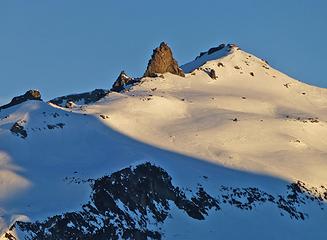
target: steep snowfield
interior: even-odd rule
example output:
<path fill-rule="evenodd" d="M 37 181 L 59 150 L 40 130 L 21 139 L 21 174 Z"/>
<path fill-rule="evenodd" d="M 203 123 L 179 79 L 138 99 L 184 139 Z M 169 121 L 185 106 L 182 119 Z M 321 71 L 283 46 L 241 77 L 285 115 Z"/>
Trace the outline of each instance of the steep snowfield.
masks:
<path fill-rule="evenodd" d="M 87 112 L 94 114 L 106 113 L 110 118 L 103 121 L 107 125 L 136 139 L 166 149 L 193 156 L 226 166 L 247 171 L 264 173 L 290 180 L 301 179 L 312 184 L 318 185 L 327 182 L 327 176 L 325 172 L 327 168 L 327 90 L 303 84 L 273 69 L 263 61 L 254 56 L 236 49 L 233 53 L 222 58 L 208 62 L 199 69 L 183 78 L 169 74 L 165 74 L 165 78 L 146 79 L 130 91 L 122 94 L 112 94 L 97 104 L 87 107 Z M 211 79 L 203 69 L 214 69 L 219 77 L 215 80 Z M 223 67 L 217 67 L 218 62 L 223 63 Z"/>
<path fill-rule="evenodd" d="M 161 167 L 172 177 L 173 184 L 182 188 L 198 189 L 199 183 L 212 197 L 221 194 L 220 187 L 243 188 L 255 187 L 276 197 L 287 192 L 287 185 L 298 180 L 318 189 L 313 195 L 326 194 L 321 186 L 327 184 L 327 90 L 307 85 L 297 81 L 273 69 L 264 61 L 235 47 L 230 53 L 223 49 L 214 57 L 205 56 L 181 67 L 188 73 L 185 78 L 167 73 L 157 78 L 143 78 L 140 83 L 121 93 L 111 93 L 96 103 L 67 109 L 39 101 L 29 101 L 0 112 L 0 230 L 2 234 L 16 221 L 42 221 L 51 216 L 71 211 L 78 211 L 89 199 L 91 189 L 88 179 L 97 179 L 129 166 L 149 162 Z M 159 225 L 164 239 L 218 239 L 240 239 L 326 239 L 327 230 L 322 227 L 327 223 L 326 199 L 319 199 L 319 204 L 309 202 L 295 206 L 308 215 L 303 219 L 297 219 L 282 211 L 282 207 L 275 207 L 275 202 L 254 206 L 252 210 L 244 210 L 227 205 L 219 211 L 209 210 L 208 217 L 204 220 L 190 218 L 171 203 L 171 217 Z M 12 133 L 10 129 L 16 122 L 26 130 L 27 136 Z M 208 73 L 213 69 L 218 79 L 212 79 Z M 23 238 L 27 233 L 18 233 Z M 157 222 L 151 227 L 158 228 Z"/>

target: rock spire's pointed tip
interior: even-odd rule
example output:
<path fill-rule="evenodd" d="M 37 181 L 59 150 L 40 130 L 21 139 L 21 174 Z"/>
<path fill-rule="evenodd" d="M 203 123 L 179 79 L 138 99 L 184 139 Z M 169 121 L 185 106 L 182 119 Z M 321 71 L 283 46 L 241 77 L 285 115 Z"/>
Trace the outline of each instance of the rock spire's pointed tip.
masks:
<path fill-rule="evenodd" d="M 153 53 L 151 58 L 149 62 L 145 73 L 144 74 L 145 77 L 152 77 L 157 76 L 157 73 L 164 73 L 169 72 L 176 75 L 182 76 L 184 77 L 185 75 L 182 69 L 178 66 L 177 62 L 173 57 L 172 51 L 166 42 L 161 42 L 160 46 L 157 48 L 153 50 Z"/>

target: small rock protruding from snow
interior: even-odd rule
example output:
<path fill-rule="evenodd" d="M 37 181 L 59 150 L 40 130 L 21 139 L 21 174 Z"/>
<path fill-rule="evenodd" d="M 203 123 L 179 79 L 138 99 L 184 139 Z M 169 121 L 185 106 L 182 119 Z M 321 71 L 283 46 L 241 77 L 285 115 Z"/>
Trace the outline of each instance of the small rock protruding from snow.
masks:
<path fill-rule="evenodd" d="M 113 85 L 111 89 L 111 91 L 119 92 L 123 90 L 125 86 L 133 83 L 134 81 L 134 79 L 126 74 L 125 71 L 121 71 L 121 72 L 116 80 Z"/>
<path fill-rule="evenodd" d="M 10 131 L 14 134 L 21 137 L 21 138 L 25 139 L 27 137 L 27 133 L 23 126 L 22 127 L 21 123 L 17 122 L 11 127 Z"/>
<path fill-rule="evenodd" d="M 208 75 L 213 79 L 217 79 L 217 77 L 216 73 L 214 69 L 211 69 Z"/>
<path fill-rule="evenodd" d="M 144 77 L 156 77 L 158 72 L 159 73 L 167 73 L 167 72 L 184 77 L 185 75 L 182 69 L 178 66 L 177 62 L 173 57 L 172 51 L 171 50 L 169 46 L 164 42 L 162 42 L 159 47 L 153 50 L 153 53 L 151 58 L 149 62 L 145 74 L 144 72 Z"/>
<path fill-rule="evenodd" d="M 70 109 L 75 107 L 77 105 L 72 101 L 68 101 L 65 106 L 66 108 L 70 108 Z"/>
<path fill-rule="evenodd" d="M 0 110 L 3 109 L 10 108 L 8 107 L 14 106 L 27 101 L 30 100 L 37 100 L 42 101 L 41 97 L 41 93 L 37 90 L 29 90 L 23 95 L 18 96 L 13 98 L 10 103 L 6 104 L 7 105 L 0 106 Z"/>

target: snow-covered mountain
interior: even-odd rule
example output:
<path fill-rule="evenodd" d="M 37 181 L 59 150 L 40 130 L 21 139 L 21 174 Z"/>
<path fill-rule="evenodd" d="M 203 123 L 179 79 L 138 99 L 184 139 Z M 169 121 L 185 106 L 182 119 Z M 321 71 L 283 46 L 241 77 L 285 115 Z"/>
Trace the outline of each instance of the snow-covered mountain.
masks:
<path fill-rule="evenodd" d="M 221 45 L 201 54 L 193 61 L 178 68 L 175 60 L 166 61 L 159 56 L 173 57 L 164 44 L 155 50 L 146 72 L 143 78 L 117 78 L 115 91 L 99 90 L 87 93 L 57 98 L 47 103 L 32 97 L 21 97 L 0 110 L 0 229 L 3 239 L 254 239 L 327 239 L 327 205 L 327 90 L 302 83 L 274 69 L 265 61 L 243 51 L 235 45 Z M 161 66 L 168 61 L 170 66 Z"/>

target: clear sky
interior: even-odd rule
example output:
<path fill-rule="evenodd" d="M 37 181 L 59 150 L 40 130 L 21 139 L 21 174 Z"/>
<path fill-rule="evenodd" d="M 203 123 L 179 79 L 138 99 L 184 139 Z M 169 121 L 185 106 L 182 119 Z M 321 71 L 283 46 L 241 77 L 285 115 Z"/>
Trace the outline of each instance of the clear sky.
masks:
<path fill-rule="evenodd" d="M 163 1 L 145 0 L 123 0 L 119 1 L 107 0 L 0 0 L 0 105 L 31 88 L 40 89 L 45 101 L 61 95 L 92 90 L 96 88 L 110 88 L 120 71 L 124 70 L 132 76 L 139 76 L 143 74 L 153 49 L 162 41 L 166 41 L 172 48 L 176 59 L 181 64 L 191 61 L 199 52 L 222 43 L 236 43 L 243 49 L 269 61 L 272 66 L 306 83 L 327 87 L 326 69 L 327 63 L 327 0 L 236 0 L 232 1 L 206 0 L 167 0 Z"/>

